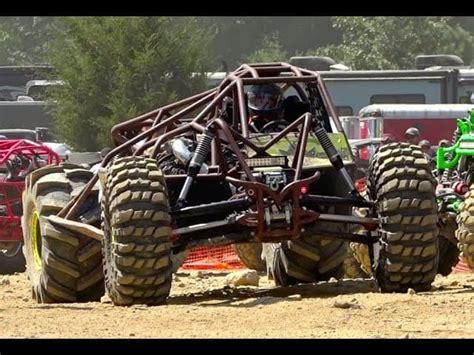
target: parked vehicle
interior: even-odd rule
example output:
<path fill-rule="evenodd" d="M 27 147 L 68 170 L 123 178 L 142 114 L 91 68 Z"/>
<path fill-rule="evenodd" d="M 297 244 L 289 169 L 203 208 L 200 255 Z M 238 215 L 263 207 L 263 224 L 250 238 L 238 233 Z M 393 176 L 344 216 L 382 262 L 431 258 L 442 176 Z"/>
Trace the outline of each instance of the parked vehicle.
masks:
<path fill-rule="evenodd" d="M 8 139 L 4 140 L 0 140 L 0 274 L 11 274 L 15 272 L 21 272 L 25 270 L 26 262 L 22 251 L 23 237 L 21 225 L 22 207 L 22 194 L 25 187 L 25 178 L 28 174 L 41 167 L 50 164 L 59 164 L 60 160 L 59 156 L 48 147 L 40 143 L 24 139 Z M 47 201 L 43 201 L 42 209 L 47 209 Z"/>
<path fill-rule="evenodd" d="M 451 139 L 452 133 L 456 128 L 456 122 L 457 118 L 464 117 L 470 110 L 474 108 L 474 104 L 434 104 L 430 105 L 410 104 L 378 104 L 365 107 L 359 113 L 360 138 L 379 138 L 388 133 L 394 136 L 396 141 L 404 141 L 404 134 L 407 129 L 411 127 L 416 127 L 420 132 L 422 139 L 427 139 L 435 146 L 441 139 Z"/>
<path fill-rule="evenodd" d="M 346 67 L 336 64 L 331 58 L 323 57 L 295 57 L 291 59 L 295 64 L 310 70 L 317 70 L 320 76 L 324 79 L 337 113 L 340 116 L 356 116 L 361 109 L 371 104 L 444 104 L 471 103 L 471 97 L 474 90 L 474 69 L 466 66 L 460 58 L 452 55 L 433 55 L 429 56 L 418 56 L 414 61 L 414 69 L 402 70 L 350 70 Z M 210 84 L 215 84 L 224 78 L 227 73 L 221 72 L 207 73 Z"/>
<path fill-rule="evenodd" d="M 474 222 L 472 217 L 474 209 L 474 163 L 473 159 L 474 155 L 474 109 L 469 114 L 457 120 L 457 127 L 454 132 L 451 147 L 440 147 L 437 152 L 438 186 L 438 202 L 440 214 L 442 213 L 440 221 L 449 227 L 451 243 L 459 243 L 460 249 L 470 269 L 474 271 Z M 453 236 L 455 230 L 456 238 Z"/>

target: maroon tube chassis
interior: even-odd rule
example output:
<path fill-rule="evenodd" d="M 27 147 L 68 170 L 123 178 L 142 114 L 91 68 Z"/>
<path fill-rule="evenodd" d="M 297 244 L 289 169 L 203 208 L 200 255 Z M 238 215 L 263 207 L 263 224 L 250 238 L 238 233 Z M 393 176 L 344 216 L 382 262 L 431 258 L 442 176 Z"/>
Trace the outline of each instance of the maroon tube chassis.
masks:
<path fill-rule="evenodd" d="M 302 115 L 263 146 L 258 146 L 251 142 L 244 90 L 244 85 L 272 83 L 278 83 L 294 87 L 303 98 L 309 98 L 299 84 L 307 83 L 317 90 L 322 100 L 322 106 L 326 113 L 332 117 L 337 129 L 344 132 L 326 88 L 318 73 L 303 69 L 284 63 L 266 63 L 262 64 L 243 65 L 228 75 L 218 87 L 166 106 L 154 110 L 112 127 L 112 139 L 116 146 L 103 160 L 100 166 L 105 167 L 117 155 L 130 155 L 137 156 L 144 155 L 154 158 L 162 151 L 163 144 L 182 134 L 191 134 L 195 136 L 210 127 L 216 134 L 212 145 L 210 170 L 216 173 L 198 174 L 196 180 L 207 179 L 218 181 L 226 181 L 236 186 L 241 186 L 246 190 L 247 194 L 255 203 L 254 211 L 246 213 L 236 221 L 240 225 L 254 229 L 253 234 L 258 241 L 272 241 L 299 237 L 302 226 L 318 220 L 319 213 L 305 209 L 300 204 L 302 186 L 307 186 L 318 179 L 319 172 L 308 178 L 301 180 L 306 143 L 314 121 L 312 114 L 308 112 Z M 238 145 L 237 141 L 256 152 L 256 156 L 268 156 L 267 150 L 296 128 L 300 132 L 292 165 L 295 172 L 295 179 L 278 194 L 272 191 L 265 185 L 256 181 Z M 264 217 L 265 199 L 268 198 L 278 205 L 291 200 L 293 210 L 291 228 L 265 229 Z M 98 179 L 97 173 L 78 195 L 59 212 L 58 216 L 67 219 L 74 219 L 78 210 L 89 194 Z M 220 148 L 221 138 L 224 138 L 237 158 L 241 171 L 245 174 L 246 180 L 240 179 L 235 168 L 229 169 Z M 234 104 L 232 108 L 233 121 L 241 125 L 238 131 L 222 119 L 219 111 L 226 96 L 232 97 Z M 166 180 L 185 180 L 185 175 L 175 176 L 167 175 Z M 197 111 L 198 113 L 193 119 L 186 119 L 186 116 Z"/>

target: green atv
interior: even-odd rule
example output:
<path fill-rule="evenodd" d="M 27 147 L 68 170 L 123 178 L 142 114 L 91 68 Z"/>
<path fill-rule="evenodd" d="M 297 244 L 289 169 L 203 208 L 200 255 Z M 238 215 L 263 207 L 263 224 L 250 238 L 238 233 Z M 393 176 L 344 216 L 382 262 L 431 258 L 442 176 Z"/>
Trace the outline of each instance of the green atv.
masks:
<path fill-rule="evenodd" d="M 437 164 L 439 185 L 437 194 L 440 216 L 440 222 L 447 221 L 450 226 L 445 228 L 451 235 L 454 223 L 455 236 L 454 243 L 459 242 L 459 247 L 470 269 L 474 269 L 474 216 L 474 195 L 472 194 L 474 179 L 474 162 L 473 158 L 474 154 L 474 110 L 471 110 L 468 116 L 457 120 L 457 128 L 454 134 L 452 147 L 440 147 L 437 152 Z M 454 254 L 453 250 L 450 254 Z"/>
<path fill-rule="evenodd" d="M 433 173 L 437 178 L 436 199 L 438 211 L 439 245 L 439 261 L 436 273 L 446 276 L 451 273 L 452 269 L 459 261 L 459 256 L 461 251 L 471 269 L 474 269 L 474 218 L 470 218 L 474 210 L 474 195 L 468 190 L 472 190 L 474 167 L 473 161 L 474 151 L 474 109 L 466 117 L 457 119 L 457 128 L 454 133 L 452 147 L 441 147 L 437 150 L 436 161 L 436 169 Z M 368 246 L 360 243 L 351 242 L 346 262 L 346 277 L 365 277 L 371 275 L 371 269 Z M 368 209 L 358 208 L 354 212 L 362 217 Z"/>

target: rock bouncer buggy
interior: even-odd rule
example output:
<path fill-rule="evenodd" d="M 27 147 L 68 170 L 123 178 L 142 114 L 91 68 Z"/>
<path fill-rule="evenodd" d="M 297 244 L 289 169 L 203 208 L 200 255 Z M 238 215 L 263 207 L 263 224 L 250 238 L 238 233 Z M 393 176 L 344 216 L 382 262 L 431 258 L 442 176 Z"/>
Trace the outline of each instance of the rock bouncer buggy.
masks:
<path fill-rule="evenodd" d="M 0 140 L 0 274 L 11 274 L 17 272 L 21 272 L 25 270 L 25 260 L 22 251 L 23 240 L 21 224 L 22 207 L 21 198 L 25 185 L 25 176 L 32 171 L 48 164 L 58 164 L 60 159 L 57 154 L 48 147 L 39 143 L 23 139 L 8 139 L 6 140 Z"/>
<path fill-rule="evenodd" d="M 283 63 L 245 64 L 228 75 L 218 87 L 119 124 L 111 130 L 115 148 L 104 158 L 98 176 L 68 165 L 41 168 L 29 175 L 24 200 L 24 223 L 27 263 L 34 296 L 40 302 L 95 301 L 103 291 L 103 285 L 115 305 L 145 304 L 155 305 L 164 303 L 170 292 L 172 277 L 172 255 L 200 245 L 208 244 L 264 243 L 264 254 L 269 273 L 278 285 L 320 281 L 342 276 L 347 241 L 369 244 L 377 281 L 382 292 L 404 292 L 409 288 L 426 291 L 434 280 L 438 259 L 438 233 L 434 186 L 426 159 L 418 148 L 404 143 L 386 145 L 375 154 L 370 173 L 370 200 L 358 195 L 351 177 L 355 169 L 352 153 L 324 83 L 317 73 Z M 250 85 L 277 84 L 284 93 L 283 107 L 284 117 L 257 129 L 250 125 L 246 91 Z M 352 216 L 352 206 L 370 207 L 370 215 L 363 217 Z M 365 227 L 358 234 L 350 233 L 354 223 Z M 101 267 L 101 251 L 104 259 Z"/>

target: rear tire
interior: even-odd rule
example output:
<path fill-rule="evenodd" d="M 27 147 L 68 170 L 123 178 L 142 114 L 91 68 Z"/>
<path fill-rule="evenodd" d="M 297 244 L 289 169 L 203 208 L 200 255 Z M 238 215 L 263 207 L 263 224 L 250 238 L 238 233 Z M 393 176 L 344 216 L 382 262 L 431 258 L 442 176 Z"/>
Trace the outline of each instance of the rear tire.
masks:
<path fill-rule="evenodd" d="M 344 273 L 344 261 L 346 257 L 347 247 L 345 242 L 337 239 L 321 239 L 317 237 L 301 237 L 299 239 L 277 243 L 264 244 L 264 253 L 269 277 L 273 278 L 277 286 L 286 286 L 301 283 L 309 283 L 328 280 L 332 277 L 339 279 L 343 277 Z M 345 226 L 334 223 L 321 223 L 321 229 L 339 231 Z"/>
<path fill-rule="evenodd" d="M 40 303 L 54 303 L 98 301 L 104 293 L 101 246 L 100 242 L 83 235 L 64 230 L 49 223 L 44 217 L 56 214 L 71 200 L 71 196 L 79 192 L 92 176 L 91 172 L 71 164 L 66 164 L 59 166 L 48 166 L 34 171 L 28 175 L 25 182 L 26 188 L 23 194 L 23 208 L 22 225 L 24 237 L 23 251 L 25 256 L 28 276 L 32 285 L 33 297 Z M 96 203 L 97 193 L 92 193 L 84 205 Z"/>
<path fill-rule="evenodd" d="M 164 177 L 155 160 L 141 157 L 126 157 L 115 160 L 107 171 L 107 177 L 102 200 L 102 212 L 104 236 L 104 263 L 105 283 L 108 294 L 114 304 L 123 306 L 135 304 L 158 305 L 165 303 L 170 292 L 172 271 L 171 252 L 171 233 L 168 194 Z"/>
<path fill-rule="evenodd" d="M 464 202 L 460 206 L 460 212 L 457 218 L 458 228 L 456 232 L 456 237 L 459 242 L 459 247 L 464 258 L 469 268 L 474 271 L 474 184 L 472 184 L 469 192 L 465 196 Z"/>
<path fill-rule="evenodd" d="M 454 235 L 456 226 L 453 227 L 449 222 L 446 224 L 442 224 L 440 229 L 439 242 L 439 262 L 437 270 L 437 273 L 447 277 L 452 271 L 453 267 L 456 266 L 459 261 L 460 250 L 452 241 L 445 236 L 450 234 Z M 367 245 L 355 243 L 350 243 L 350 248 L 352 252 L 354 260 L 348 260 L 347 264 L 349 265 L 355 261 L 365 275 L 365 277 L 372 277 L 371 262 Z M 358 266 L 354 265 L 353 267 L 352 273 L 347 274 L 349 278 L 354 273 Z M 348 256 L 348 259 L 352 258 Z"/>
<path fill-rule="evenodd" d="M 262 243 L 242 243 L 240 244 L 234 244 L 233 248 L 239 258 L 246 267 L 258 271 L 266 271 L 266 264 L 262 257 Z"/>
<path fill-rule="evenodd" d="M 455 239 L 455 235 L 457 228 L 457 226 L 454 220 L 449 220 L 445 222 L 447 223 L 440 222 L 439 249 L 439 263 L 437 273 L 447 277 L 452 271 L 459 261 L 460 250 L 456 244 L 451 240 Z"/>
<path fill-rule="evenodd" d="M 26 263 L 25 258 L 22 251 L 22 243 L 18 243 L 18 249 L 15 248 L 12 252 L 4 252 L 0 251 L 0 274 L 13 274 L 17 272 L 24 272 L 26 269 Z"/>
<path fill-rule="evenodd" d="M 437 272 L 439 258 L 438 247 L 438 239 L 439 231 L 437 225 L 438 220 L 434 180 L 430 170 L 428 162 L 420 147 L 403 143 L 392 143 L 381 147 L 376 153 L 370 167 L 369 190 L 376 205 L 376 211 L 381 219 L 379 232 L 380 236 L 380 254 L 374 273 L 381 292 L 406 292 L 410 287 L 416 291 L 425 291 L 429 290 Z"/>
<path fill-rule="evenodd" d="M 365 248 L 367 251 L 367 257 L 369 257 L 368 250 L 367 246 L 363 244 L 357 243 L 349 243 L 347 250 L 347 255 L 344 261 L 344 267 L 345 271 L 344 278 L 354 279 L 357 278 L 366 278 L 371 276 L 370 267 L 370 259 L 368 264 L 369 266 L 369 274 L 364 269 L 365 263 L 360 261 L 358 258 L 361 254 L 365 256 L 365 253 L 360 253 L 359 250 L 361 248 Z"/>
<path fill-rule="evenodd" d="M 190 251 L 186 250 L 175 254 L 173 253 L 171 256 L 172 269 L 172 273 L 176 273 L 179 269 L 185 262 L 188 256 L 189 252 Z"/>

